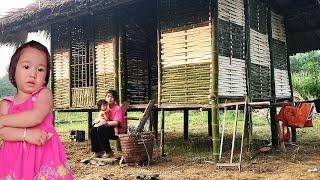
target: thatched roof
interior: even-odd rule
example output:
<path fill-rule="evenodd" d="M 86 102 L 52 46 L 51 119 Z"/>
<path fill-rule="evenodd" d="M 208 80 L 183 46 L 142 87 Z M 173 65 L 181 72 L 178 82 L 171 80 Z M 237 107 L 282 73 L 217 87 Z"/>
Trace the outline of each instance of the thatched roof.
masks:
<path fill-rule="evenodd" d="M 93 14 L 97 11 L 104 9 L 110 8 L 121 4 L 129 2 L 134 0 L 49 0 L 37 0 L 36 2 L 30 5 L 25 8 L 16 9 L 12 11 L 8 12 L 8 14 L 0 19 L 0 44 L 4 44 L 17 45 L 26 40 L 28 32 L 36 32 L 39 30 L 43 30 L 50 31 L 50 25 L 61 21 L 65 21 L 72 18 L 86 14 Z"/>
<path fill-rule="evenodd" d="M 139 0 L 49 0 L 38 0 L 37 2 L 25 8 L 12 11 L 6 16 L 0 19 L 0 44 L 18 44 L 25 41 L 27 33 L 40 30 L 49 30 L 49 25 L 57 22 L 62 21 L 86 14 L 93 14 L 97 11 L 129 2 L 134 2 Z M 290 54 L 320 49 L 320 0 L 272 0 L 272 6 L 276 7 L 280 13 L 284 15 L 286 19 L 286 23 L 288 40 L 288 50 Z"/>

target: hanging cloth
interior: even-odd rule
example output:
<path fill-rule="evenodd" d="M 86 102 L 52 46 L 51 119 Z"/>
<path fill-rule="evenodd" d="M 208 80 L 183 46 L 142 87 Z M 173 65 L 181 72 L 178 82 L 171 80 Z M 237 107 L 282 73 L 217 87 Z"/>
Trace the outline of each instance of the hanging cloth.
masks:
<path fill-rule="evenodd" d="M 300 103 L 295 106 L 282 106 L 279 113 L 277 117 L 278 120 L 283 122 L 285 124 L 283 125 L 289 126 L 294 128 L 313 127 L 312 120 L 313 113 L 314 109 L 314 105 L 311 103 Z"/>

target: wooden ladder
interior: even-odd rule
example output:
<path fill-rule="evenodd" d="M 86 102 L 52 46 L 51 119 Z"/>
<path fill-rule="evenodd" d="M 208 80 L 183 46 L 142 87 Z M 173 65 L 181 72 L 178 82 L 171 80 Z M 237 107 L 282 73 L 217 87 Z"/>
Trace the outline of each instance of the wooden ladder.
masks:
<path fill-rule="evenodd" d="M 223 117 L 221 124 L 222 122 L 221 140 L 220 147 L 219 159 L 219 163 L 216 164 L 217 167 L 238 167 L 239 171 L 241 171 L 241 164 L 243 147 L 244 133 L 245 125 L 245 121 L 247 109 L 247 99 L 242 103 L 244 104 L 238 103 L 231 103 L 225 104 L 224 109 L 224 119 Z M 223 149 L 224 139 L 226 118 L 227 107 L 231 107 L 234 106 L 236 107 L 235 117 L 233 127 L 232 144 L 230 158 L 229 162 L 221 162 L 222 158 Z M 238 111 L 239 113 L 239 106 L 243 106 L 244 108 L 244 113 L 243 118 L 244 120 L 242 128 L 241 147 L 240 146 L 239 160 L 238 162 L 234 162 L 233 157 L 234 159 L 235 140 L 236 138 L 238 123 L 239 117 Z"/>

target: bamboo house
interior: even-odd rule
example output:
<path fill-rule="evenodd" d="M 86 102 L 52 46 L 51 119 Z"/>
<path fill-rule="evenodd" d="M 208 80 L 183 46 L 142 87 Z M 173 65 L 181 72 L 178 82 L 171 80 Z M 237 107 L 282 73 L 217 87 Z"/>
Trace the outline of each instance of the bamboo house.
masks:
<path fill-rule="evenodd" d="M 217 128 L 217 111 L 221 102 L 231 102 L 244 101 L 247 96 L 249 102 L 278 102 L 284 100 L 292 100 L 292 89 L 288 56 L 295 53 L 319 49 L 320 35 L 319 0 L 232 0 L 90 0 L 62 0 L 44 1 L 40 0 L 24 9 L 18 9 L 0 19 L 0 43 L 5 44 L 19 44 L 25 41 L 27 33 L 42 30 L 47 31 L 51 38 L 52 72 L 51 78 L 55 109 L 59 111 L 85 111 L 92 112 L 97 101 L 103 98 L 107 89 L 117 89 L 120 95 L 120 101 L 129 101 L 132 109 L 137 109 L 151 99 L 156 100 L 156 110 L 185 110 L 202 108 L 210 110 L 209 123 L 209 131 L 213 131 L 213 143 L 217 144 L 219 136 Z"/>

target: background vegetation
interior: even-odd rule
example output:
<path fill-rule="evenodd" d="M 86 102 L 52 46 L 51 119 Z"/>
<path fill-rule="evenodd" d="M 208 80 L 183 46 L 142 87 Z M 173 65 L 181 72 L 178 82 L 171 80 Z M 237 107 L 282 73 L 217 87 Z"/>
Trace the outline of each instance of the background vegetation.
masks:
<path fill-rule="evenodd" d="M 295 56 L 290 57 L 291 71 L 292 77 L 293 89 L 305 99 L 309 99 L 320 98 L 320 51 L 312 51 L 312 52 L 301 54 L 299 54 Z"/>

